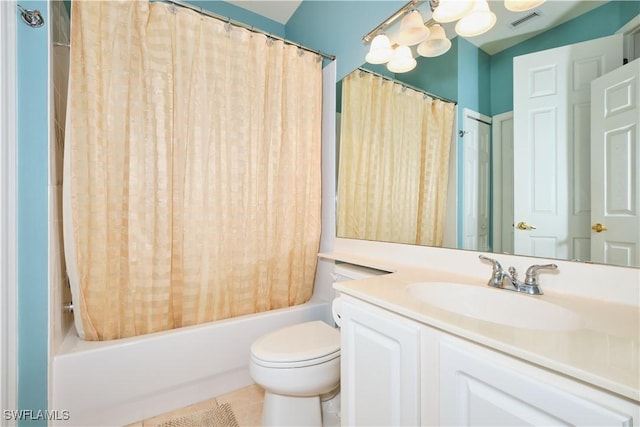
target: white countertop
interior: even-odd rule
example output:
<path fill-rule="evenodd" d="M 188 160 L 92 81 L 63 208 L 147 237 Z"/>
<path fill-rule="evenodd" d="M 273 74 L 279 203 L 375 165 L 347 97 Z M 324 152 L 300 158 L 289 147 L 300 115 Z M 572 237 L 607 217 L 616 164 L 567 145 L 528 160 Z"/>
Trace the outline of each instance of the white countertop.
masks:
<path fill-rule="evenodd" d="M 470 276 L 431 269 L 422 269 L 407 265 L 395 265 L 387 261 L 360 258 L 352 255 L 330 253 L 320 257 L 386 270 L 393 273 L 358 280 L 334 283 L 334 288 L 340 292 L 376 305 L 424 324 L 519 358 L 526 361 L 618 394 L 638 403 L 640 399 L 640 310 L 636 302 L 624 304 L 580 296 L 570 295 L 548 290 L 541 296 L 517 295 L 523 298 L 537 298 L 564 307 L 578 314 L 584 321 L 582 329 L 572 330 L 542 330 L 522 328 L 475 319 L 446 311 L 412 297 L 405 289 L 407 285 L 422 282 L 451 282 L 486 287 L 486 281 Z M 496 292 L 510 292 L 506 290 L 488 288 Z"/>

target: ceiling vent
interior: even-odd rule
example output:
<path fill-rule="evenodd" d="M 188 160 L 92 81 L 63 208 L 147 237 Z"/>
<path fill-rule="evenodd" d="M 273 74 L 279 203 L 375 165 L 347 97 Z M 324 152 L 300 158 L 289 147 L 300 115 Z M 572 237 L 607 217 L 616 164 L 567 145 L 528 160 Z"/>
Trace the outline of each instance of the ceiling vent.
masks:
<path fill-rule="evenodd" d="M 515 29 L 524 24 L 528 22 L 541 16 L 543 15 L 540 11 L 536 10 L 531 13 L 520 18 L 514 21 L 509 24 L 512 29 Z"/>

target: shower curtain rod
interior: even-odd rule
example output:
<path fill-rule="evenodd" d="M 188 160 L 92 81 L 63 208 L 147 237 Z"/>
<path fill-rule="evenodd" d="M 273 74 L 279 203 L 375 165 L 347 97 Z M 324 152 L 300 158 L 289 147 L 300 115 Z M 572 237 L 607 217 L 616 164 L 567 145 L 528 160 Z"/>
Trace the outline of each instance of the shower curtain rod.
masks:
<path fill-rule="evenodd" d="M 202 9 L 202 8 L 193 6 L 188 3 L 178 0 L 148 0 L 151 2 L 161 2 L 178 6 L 194 11 L 206 16 L 246 29 L 255 33 L 263 34 L 273 39 L 282 41 L 287 44 L 292 45 L 301 49 L 318 55 L 331 61 L 335 61 L 335 55 L 330 55 L 304 46 L 294 42 L 272 34 L 254 27 L 211 12 Z"/>
<path fill-rule="evenodd" d="M 392 78 L 376 72 L 360 67 L 356 68 L 361 72 L 366 72 L 381 78 L 385 80 L 393 82 L 398 84 L 402 86 L 416 91 L 437 99 L 457 105 L 457 101 L 452 100 L 429 92 L 415 86 L 396 80 Z"/>

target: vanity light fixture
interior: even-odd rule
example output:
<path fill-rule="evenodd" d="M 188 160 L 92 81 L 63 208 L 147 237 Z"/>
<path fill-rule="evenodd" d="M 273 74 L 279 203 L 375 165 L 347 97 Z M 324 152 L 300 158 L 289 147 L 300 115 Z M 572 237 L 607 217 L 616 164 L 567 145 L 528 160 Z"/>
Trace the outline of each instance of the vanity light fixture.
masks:
<path fill-rule="evenodd" d="M 433 20 L 425 23 L 420 12 L 415 9 L 415 5 L 422 0 L 411 0 L 387 19 L 362 38 L 364 43 L 372 43 L 366 57 L 366 62 L 373 64 L 387 63 L 387 67 L 391 72 L 400 73 L 412 70 L 418 64 L 409 46 L 420 44 L 418 52 L 423 52 L 425 56 L 436 56 L 444 53 L 451 47 L 451 42 L 447 39 L 443 29 L 439 26 L 434 35 L 430 34 L 429 24 L 435 24 Z M 392 24 L 402 16 L 402 20 L 397 44 L 393 44 L 383 32 L 385 28 Z M 428 0 L 433 3 L 438 0 Z"/>
<path fill-rule="evenodd" d="M 396 72 L 405 72 L 414 68 L 407 56 L 407 51 L 411 52 L 409 47 L 418 44 L 417 53 L 422 56 L 433 57 L 446 53 L 451 48 L 451 41 L 447 38 L 444 30 L 439 23 L 445 23 L 457 21 L 455 28 L 457 34 L 464 37 L 475 37 L 488 31 L 496 24 L 497 16 L 490 10 L 488 0 L 411 0 L 362 38 L 364 43 L 372 43 L 366 58 L 367 62 L 374 64 L 388 63 L 389 70 L 405 70 Z M 510 11 L 519 12 L 535 8 L 547 0 L 504 0 L 505 6 Z M 402 17 L 398 39 L 398 43 L 392 43 L 383 31 Z M 427 1 L 432 12 L 432 19 L 425 23 L 420 13 L 416 8 L 416 4 Z M 412 54 L 411 59 L 415 62 Z"/>

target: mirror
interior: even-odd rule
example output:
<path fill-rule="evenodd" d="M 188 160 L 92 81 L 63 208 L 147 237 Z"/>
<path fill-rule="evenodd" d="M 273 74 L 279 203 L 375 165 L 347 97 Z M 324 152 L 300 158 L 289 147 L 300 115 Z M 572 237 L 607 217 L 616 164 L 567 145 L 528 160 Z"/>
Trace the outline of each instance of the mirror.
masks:
<path fill-rule="evenodd" d="M 534 181 L 522 181 L 523 174 L 514 177 L 513 150 L 513 118 L 510 114 L 522 107 L 514 105 L 513 80 L 513 57 L 545 50 L 575 42 L 567 36 L 568 43 L 557 39 L 578 26 L 585 28 L 580 16 L 545 33 L 490 55 L 474 46 L 467 40 L 456 37 L 452 39 L 453 46 L 449 52 L 438 58 L 417 58 L 418 66 L 413 71 L 393 76 L 397 81 L 458 102 L 458 118 L 451 147 L 446 233 L 442 246 L 446 247 L 545 257 L 622 265 L 639 266 L 632 248 L 627 248 L 626 257 L 632 261 L 625 263 L 623 256 L 608 261 L 592 257 L 589 251 L 589 241 L 600 232 L 590 230 L 580 250 L 565 251 L 569 239 L 557 239 L 554 247 L 547 242 L 526 242 L 527 248 L 513 244 L 516 233 L 529 234 L 538 224 L 520 213 L 520 218 L 514 218 L 514 185 L 534 186 Z M 465 176 L 465 150 L 469 150 L 469 133 L 486 134 L 487 128 L 492 140 L 486 164 L 490 171 L 484 180 L 477 175 Z M 582 173 L 583 182 L 589 183 L 589 156 L 583 154 L 574 158 L 567 156 L 563 175 L 568 176 Z M 568 210 L 575 207 L 577 193 L 571 196 L 557 194 L 558 205 Z M 387 76 L 391 75 L 384 67 L 365 64 L 365 68 Z M 486 219 L 478 215 L 478 205 L 484 205 Z M 611 13 L 606 10 L 595 10 L 584 15 Z M 465 203 L 473 204 L 470 215 L 465 213 Z M 528 250 L 537 243 L 545 252 Z M 354 237 L 339 232 L 337 237 Z M 485 181 L 480 185 L 469 185 L 474 182 Z M 470 169 L 477 168 L 483 164 L 474 164 Z M 635 115 L 637 126 L 640 115 Z M 340 94 L 338 98 L 339 110 L 341 98 Z M 339 82 L 338 94 L 342 90 Z"/>

